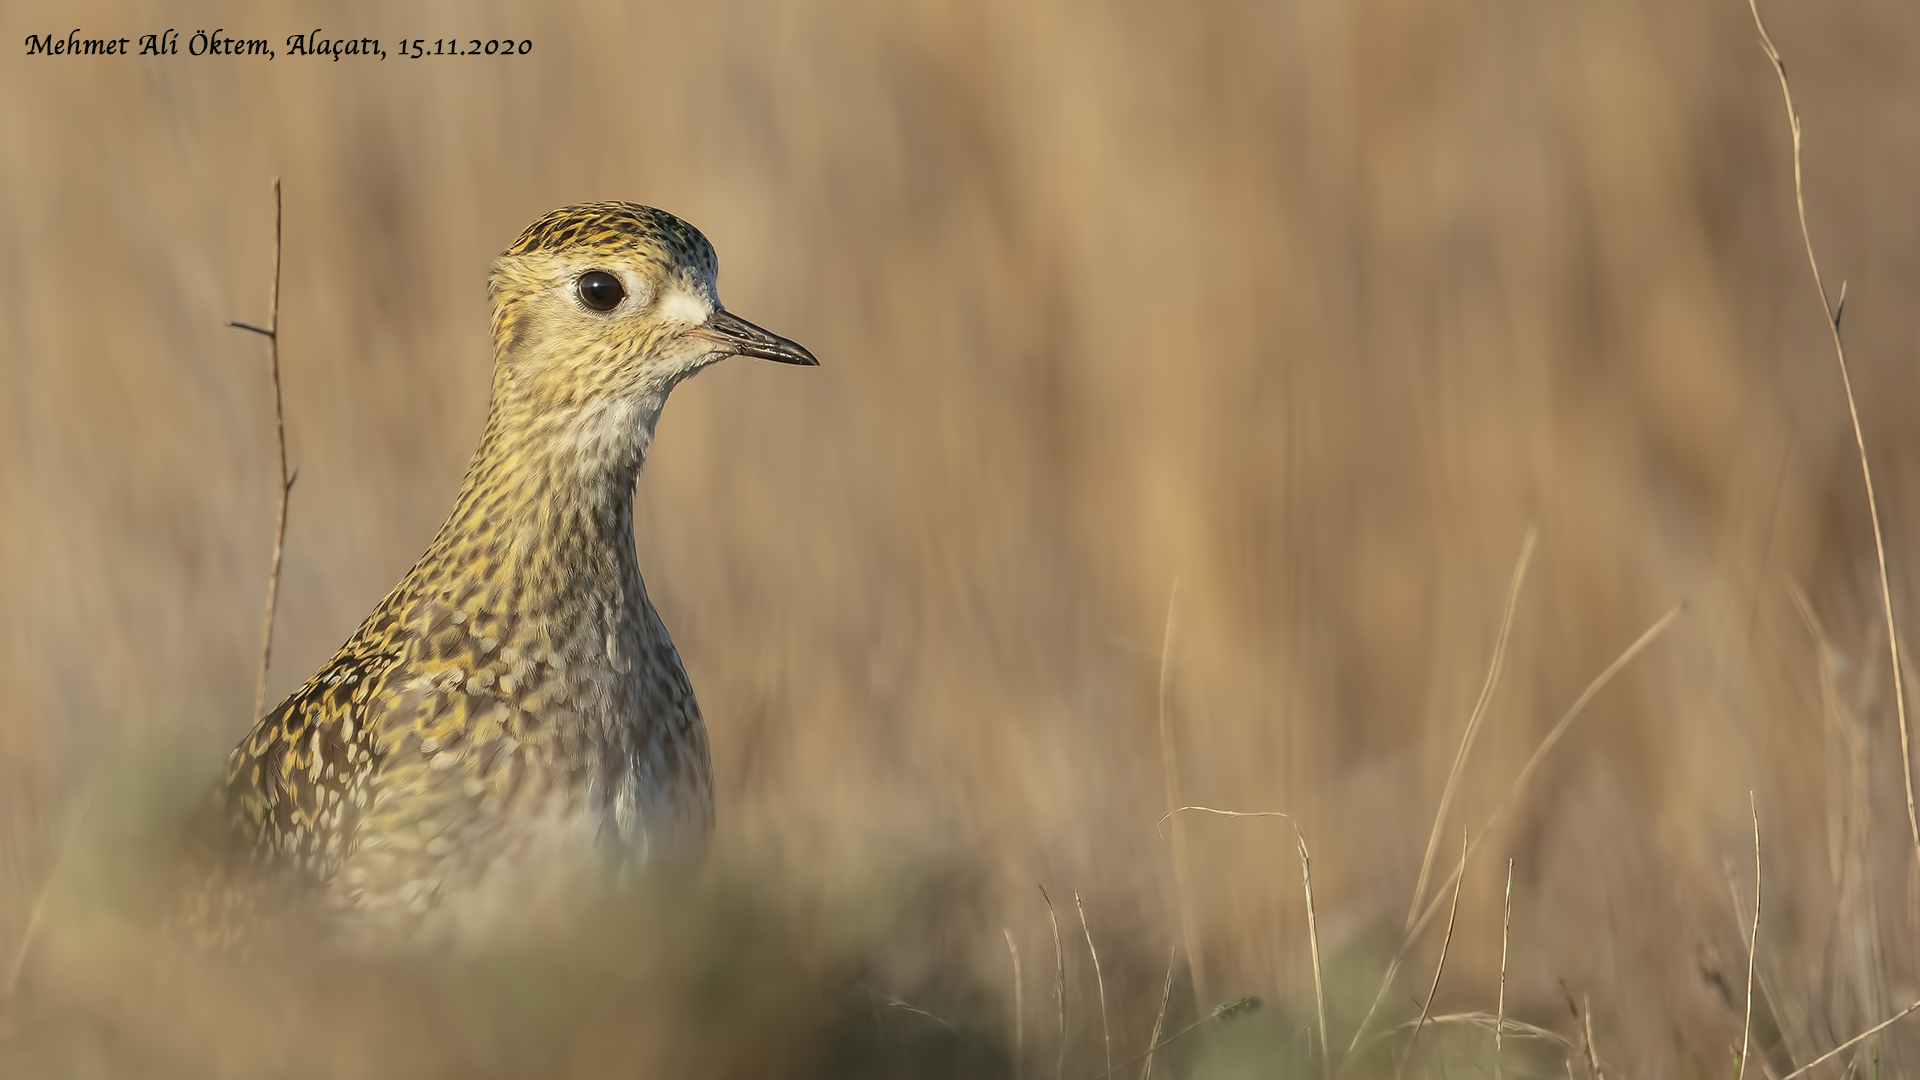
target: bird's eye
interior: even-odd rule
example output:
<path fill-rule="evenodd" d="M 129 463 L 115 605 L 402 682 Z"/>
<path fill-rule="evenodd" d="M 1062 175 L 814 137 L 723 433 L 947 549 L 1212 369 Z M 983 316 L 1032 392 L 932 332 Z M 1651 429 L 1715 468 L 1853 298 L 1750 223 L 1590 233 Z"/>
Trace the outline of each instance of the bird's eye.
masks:
<path fill-rule="evenodd" d="M 591 309 L 603 312 L 611 311 L 626 297 L 626 291 L 618 278 L 612 274 L 595 270 L 580 276 L 577 286 L 581 301 Z"/>

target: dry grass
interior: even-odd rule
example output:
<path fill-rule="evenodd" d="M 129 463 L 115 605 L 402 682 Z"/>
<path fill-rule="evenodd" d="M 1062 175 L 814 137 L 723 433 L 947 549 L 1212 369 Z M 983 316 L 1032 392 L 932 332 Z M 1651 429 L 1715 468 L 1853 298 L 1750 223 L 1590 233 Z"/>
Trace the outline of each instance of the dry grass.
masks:
<path fill-rule="evenodd" d="M 1920 482 L 1916 226 L 1920 13 L 1895 0 L 1767 6 L 1804 126 L 1806 228 L 1828 276 L 1848 283 L 1845 349 L 1860 444 L 1811 294 L 1780 92 L 1744 4 L 1367 1 L 1164 6 L 1084 3 L 420 6 L 407 16 L 275 3 L 172 9 L 31 0 L 0 12 L 1 39 L 83 30 L 524 36 L 531 56 L 493 62 L 24 58 L 0 68 L 0 960 L 40 925 L 0 1019 L 0 1076 L 1094 1075 L 1106 1067 L 1101 988 L 1116 1074 L 1391 1073 L 1418 1026 L 1412 1072 L 1501 1072 L 1645 1077 L 1731 1075 L 1746 1026 L 1742 960 L 1753 963 L 1750 1076 L 1920 1069 L 1920 1024 L 1910 1019 L 1828 1055 L 1920 996 L 1920 913 L 1891 665 L 1912 622 Z M 642 564 L 711 719 L 723 824 L 710 875 L 542 940 L 459 961 L 294 957 L 280 977 L 162 954 L 140 918 L 168 821 L 247 723 L 279 481 L 260 343 L 223 326 L 260 308 L 276 175 L 287 200 L 279 324 L 289 463 L 301 476 L 286 535 L 269 698 L 304 678 L 407 567 L 444 516 L 485 414 L 487 262 L 537 213 L 580 198 L 633 197 L 683 213 L 716 241 L 728 306 L 810 346 L 822 369 L 726 364 L 675 394 L 638 499 Z M 1046 957 L 1056 939 L 1036 886 L 1096 897 L 1100 970 L 1079 934 L 1011 984 L 1009 956 Z M 1289 815 L 1312 840 L 1317 966 L 1293 855 L 1273 825 L 1172 811 L 1187 804 Z M 1458 916 L 1431 1016 L 1397 975 L 1357 1039 L 1384 972 L 1435 967 L 1434 922 L 1457 888 Z M 1747 949 L 1746 798 L 1766 820 L 1766 923 Z M 1438 831 L 1468 825 L 1474 857 L 1456 878 L 1425 855 Z M 1537 522 L 1537 552 L 1514 591 L 1514 542 Z M 1861 446 L 1885 545 L 1884 603 Z"/>
<path fill-rule="evenodd" d="M 1758 960 L 1758 946 L 1762 900 L 1761 839 L 1756 801 L 1750 792 L 1750 809 L 1753 818 L 1754 834 L 1755 875 L 1753 913 L 1747 945 L 1747 974 L 1745 986 L 1743 1019 L 1736 1080 L 1744 1080 L 1749 1059 L 1751 1045 L 1754 975 Z"/>
<path fill-rule="evenodd" d="M 1433 1001 L 1439 987 L 1455 926 L 1460 891 L 1464 881 L 1464 870 L 1470 852 L 1468 835 L 1463 829 L 1460 872 L 1456 873 L 1446 926 L 1432 980 L 1421 1006 L 1419 1015 L 1395 1071 L 1396 1079 L 1405 1075 L 1406 1066 L 1412 1059 L 1418 1037 L 1431 1014 Z M 1499 1052 L 1499 1044 L 1496 1040 L 1495 1051 Z"/>

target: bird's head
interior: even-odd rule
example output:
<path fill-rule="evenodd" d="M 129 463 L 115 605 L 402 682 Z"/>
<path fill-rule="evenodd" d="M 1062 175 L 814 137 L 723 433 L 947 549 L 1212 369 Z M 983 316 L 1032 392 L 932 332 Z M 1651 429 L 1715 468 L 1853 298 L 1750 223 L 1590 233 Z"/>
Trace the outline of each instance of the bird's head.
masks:
<path fill-rule="evenodd" d="M 716 293 L 717 262 L 711 244 L 696 228 L 667 212 L 634 203 L 601 202 L 562 207 L 534 221 L 496 261 L 489 284 L 496 363 L 496 406 L 506 394 L 542 427 L 567 429 L 584 438 L 617 438 L 622 427 L 644 426 L 646 438 L 666 394 L 682 379 L 727 356 L 744 354 L 802 366 L 818 364 L 809 350 L 725 311 Z"/>

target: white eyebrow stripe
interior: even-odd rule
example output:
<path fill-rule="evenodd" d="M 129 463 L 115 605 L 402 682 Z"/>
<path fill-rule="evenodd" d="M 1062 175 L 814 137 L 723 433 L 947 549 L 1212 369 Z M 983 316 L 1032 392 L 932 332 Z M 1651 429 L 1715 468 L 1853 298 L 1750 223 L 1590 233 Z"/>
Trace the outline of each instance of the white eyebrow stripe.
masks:
<path fill-rule="evenodd" d="M 656 309 L 658 316 L 662 321 L 694 326 L 705 323 L 713 312 L 712 306 L 703 298 L 684 289 L 674 288 L 663 294 L 660 298 Z"/>

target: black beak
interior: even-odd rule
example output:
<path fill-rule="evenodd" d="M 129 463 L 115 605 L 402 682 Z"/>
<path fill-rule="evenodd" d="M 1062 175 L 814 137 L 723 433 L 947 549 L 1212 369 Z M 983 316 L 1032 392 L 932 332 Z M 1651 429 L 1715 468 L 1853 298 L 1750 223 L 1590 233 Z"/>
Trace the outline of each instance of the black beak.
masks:
<path fill-rule="evenodd" d="M 809 350 L 795 342 L 772 333 L 721 309 L 715 312 L 704 324 L 690 332 L 714 341 L 731 354 L 757 357 L 793 365 L 818 366 L 818 361 Z"/>

